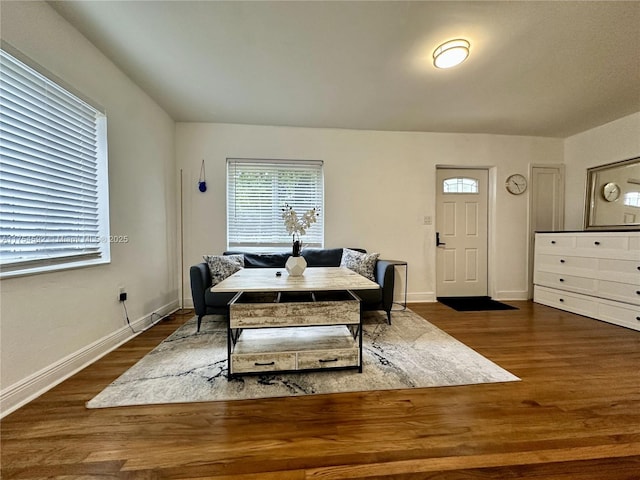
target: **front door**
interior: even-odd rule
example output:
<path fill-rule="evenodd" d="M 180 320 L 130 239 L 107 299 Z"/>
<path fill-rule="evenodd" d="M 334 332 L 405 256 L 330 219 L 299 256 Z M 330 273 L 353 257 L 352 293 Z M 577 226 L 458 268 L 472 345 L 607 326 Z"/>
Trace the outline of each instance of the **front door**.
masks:
<path fill-rule="evenodd" d="M 488 169 L 465 169 L 437 168 L 437 178 L 436 239 L 437 243 L 436 254 L 436 295 L 440 297 L 463 296 L 487 296 L 488 272 L 487 252 L 488 248 Z"/>

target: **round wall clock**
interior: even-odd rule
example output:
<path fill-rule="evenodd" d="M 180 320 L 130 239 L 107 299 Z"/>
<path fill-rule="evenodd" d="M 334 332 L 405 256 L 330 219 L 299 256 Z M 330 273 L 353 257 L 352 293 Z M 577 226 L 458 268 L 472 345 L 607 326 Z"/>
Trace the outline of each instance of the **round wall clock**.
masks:
<path fill-rule="evenodd" d="M 508 192 L 515 195 L 519 195 L 525 192 L 527 188 L 527 179 L 523 175 L 519 174 L 513 174 L 508 177 L 505 183 L 506 188 Z"/>
<path fill-rule="evenodd" d="M 620 189 L 619 185 L 613 182 L 609 182 L 604 185 L 602 191 L 603 198 L 607 201 L 612 202 L 618 199 L 620 195 Z"/>

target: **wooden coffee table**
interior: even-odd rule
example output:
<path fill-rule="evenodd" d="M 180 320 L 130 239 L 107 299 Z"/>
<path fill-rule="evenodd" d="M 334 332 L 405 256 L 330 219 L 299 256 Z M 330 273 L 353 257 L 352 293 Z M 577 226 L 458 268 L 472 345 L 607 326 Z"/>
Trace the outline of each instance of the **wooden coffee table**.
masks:
<path fill-rule="evenodd" d="M 348 269 L 340 267 L 311 267 L 306 269 L 303 276 L 289 276 L 284 269 L 260 268 L 245 268 L 212 287 L 213 292 L 238 292 L 229 304 L 228 325 L 228 377 L 232 379 L 235 375 L 274 372 L 355 368 L 362 372 L 362 321 L 360 300 L 353 290 L 380 289 L 378 284 Z"/>

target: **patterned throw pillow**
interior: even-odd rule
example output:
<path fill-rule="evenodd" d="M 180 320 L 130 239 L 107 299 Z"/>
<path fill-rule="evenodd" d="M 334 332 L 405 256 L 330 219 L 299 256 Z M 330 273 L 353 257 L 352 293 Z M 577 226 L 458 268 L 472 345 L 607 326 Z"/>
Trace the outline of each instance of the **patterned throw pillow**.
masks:
<path fill-rule="evenodd" d="M 211 273 L 212 281 L 212 286 L 218 284 L 223 280 L 244 267 L 244 255 L 224 255 L 220 256 L 214 255 L 206 255 L 202 257 L 208 265 Z"/>
<path fill-rule="evenodd" d="M 373 253 L 369 254 L 360 252 L 346 248 L 344 247 L 340 266 L 348 268 L 357 273 L 375 282 L 374 271 L 379 254 L 380 253 Z"/>

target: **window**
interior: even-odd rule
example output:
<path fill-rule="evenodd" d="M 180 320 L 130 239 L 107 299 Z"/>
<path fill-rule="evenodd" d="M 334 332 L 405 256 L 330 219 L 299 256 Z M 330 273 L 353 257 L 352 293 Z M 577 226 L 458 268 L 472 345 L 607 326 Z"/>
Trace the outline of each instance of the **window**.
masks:
<path fill-rule="evenodd" d="M 640 207 L 640 192 L 636 191 L 632 191 L 632 192 L 625 193 L 623 199 L 623 204 L 626 206 L 636 207 Z"/>
<path fill-rule="evenodd" d="M 300 215 L 314 207 L 321 209 L 318 219 L 301 239 L 305 247 L 323 247 L 323 174 L 321 161 L 234 159 L 227 159 L 227 241 L 229 249 L 262 250 L 272 250 L 280 248 L 291 248 L 292 240 L 285 229 L 282 217 L 282 209 L 286 202 Z"/>
<path fill-rule="evenodd" d="M 104 114 L 3 50 L 0 50 L 0 262 L 3 277 L 105 262 L 109 261 L 108 197 L 106 143 L 106 119 Z"/>
<path fill-rule="evenodd" d="M 478 194 L 478 180 L 471 178 L 450 178 L 443 181 L 443 193 L 465 193 Z"/>

